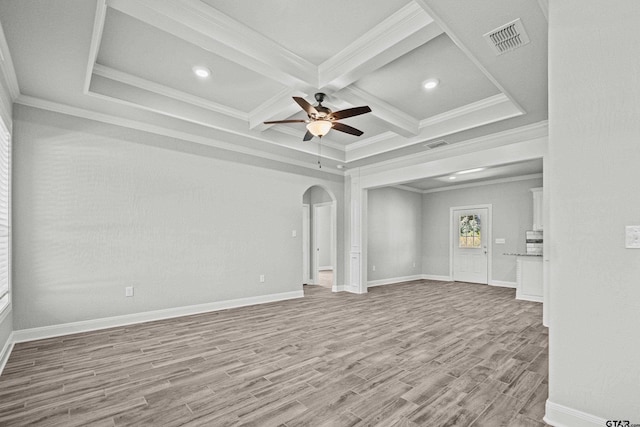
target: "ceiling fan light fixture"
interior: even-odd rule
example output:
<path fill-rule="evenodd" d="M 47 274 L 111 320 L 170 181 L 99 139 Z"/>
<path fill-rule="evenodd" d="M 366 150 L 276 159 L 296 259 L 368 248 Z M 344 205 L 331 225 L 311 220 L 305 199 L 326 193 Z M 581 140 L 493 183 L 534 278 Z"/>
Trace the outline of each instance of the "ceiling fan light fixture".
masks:
<path fill-rule="evenodd" d="M 433 89 L 439 85 L 439 80 L 436 78 L 432 78 L 428 79 L 423 82 L 423 86 L 424 88 L 429 90 Z"/>
<path fill-rule="evenodd" d="M 327 134 L 332 127 L 332 122 L 327 120 L 316 120 L 307 124 L 307 128 L 310 133 L 317 137 L 321 137 Z"/>
<path fill-rule="evenodd" d="M 195 75 L 200 78 L 204 79 L 209 77 L 211 74 L 211 70 L 206 67 L 202 66 L 194 66 L 192 69 Z"/>

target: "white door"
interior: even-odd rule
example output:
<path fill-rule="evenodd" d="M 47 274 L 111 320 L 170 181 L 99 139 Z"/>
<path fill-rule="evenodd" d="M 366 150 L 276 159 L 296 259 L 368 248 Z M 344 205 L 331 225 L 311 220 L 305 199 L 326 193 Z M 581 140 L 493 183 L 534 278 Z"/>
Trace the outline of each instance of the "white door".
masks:
<path fill-rule="evenodd" d="M 302 245 L 303 267 L 303 284 L 308 284 L 312 283 L 311 275 L 310 262 L 310 244 L 311 246 L 310 237 L 311 224 L 310 221 L 310 206 L 306 204 L 303 204 L 303 213 L 302 236 Z"/>
<path fill-rule="evenodd" d="M 490 237 L 489 208 L 454 209 L 452 211 L 452 234 L 451 238 L 452 248 L 452 264 L 453 280 L 457 281 L 488 284 L 488 242 Z"/>

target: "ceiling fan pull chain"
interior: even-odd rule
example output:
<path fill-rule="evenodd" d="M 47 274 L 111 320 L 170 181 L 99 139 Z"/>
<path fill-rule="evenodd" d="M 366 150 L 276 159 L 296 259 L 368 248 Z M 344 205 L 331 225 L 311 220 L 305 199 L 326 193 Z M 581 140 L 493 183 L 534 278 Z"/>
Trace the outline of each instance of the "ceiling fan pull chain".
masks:
<path fill-rule="evenodd" d="M 318 144 L 318 166 L 320 170 L 321 168 L 321 137 L 322 139 L 321 135 L 319 138 L 320 140 Z"/>

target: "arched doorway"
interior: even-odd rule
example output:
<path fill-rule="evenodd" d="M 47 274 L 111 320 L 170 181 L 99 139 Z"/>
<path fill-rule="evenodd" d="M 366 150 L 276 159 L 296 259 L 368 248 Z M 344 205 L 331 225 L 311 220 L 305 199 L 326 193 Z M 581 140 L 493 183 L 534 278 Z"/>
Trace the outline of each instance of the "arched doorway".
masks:
<path fill-rule="evenodd" d="M 336 223 L 336 200 L 333 194 L 324 187 L 316 185 L 307 189 L 303 195 L 302 255 L 303 269 L 303 284 L 322 286 L 336 291 L 337 244 Z"/>

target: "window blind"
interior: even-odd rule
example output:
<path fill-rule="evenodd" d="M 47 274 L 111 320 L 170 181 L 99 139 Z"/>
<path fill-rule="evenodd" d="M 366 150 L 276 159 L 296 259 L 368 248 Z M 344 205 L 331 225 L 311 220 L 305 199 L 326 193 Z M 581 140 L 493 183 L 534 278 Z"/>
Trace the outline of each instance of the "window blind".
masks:
<path fill-rule="evenodd" d="M 11 149 L 9 133 L 1 118 L 0 119 L 0 313 L 9 305 L 11 242 L 11 235 L 10 231 L 11 219 L 11 184 L 10 180 L 11 176 Z"/>

